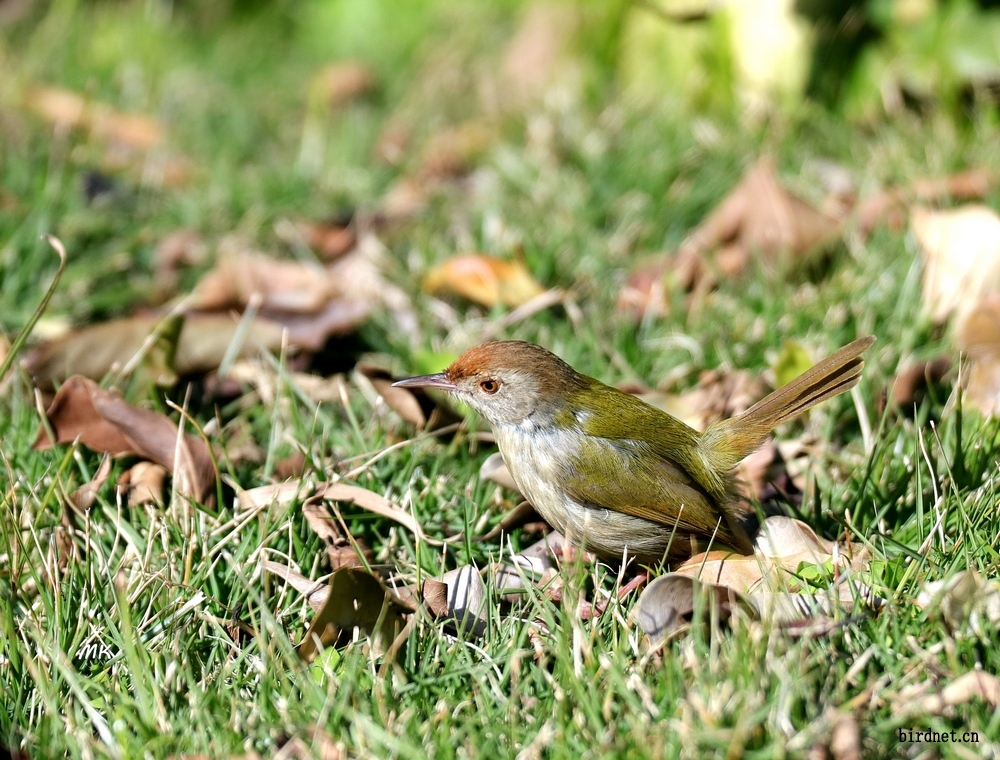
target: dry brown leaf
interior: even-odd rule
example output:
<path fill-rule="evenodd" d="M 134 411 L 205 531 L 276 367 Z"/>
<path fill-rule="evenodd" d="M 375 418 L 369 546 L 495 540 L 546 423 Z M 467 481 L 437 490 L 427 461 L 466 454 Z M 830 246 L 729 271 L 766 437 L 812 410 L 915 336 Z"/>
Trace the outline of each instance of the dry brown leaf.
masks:
<path fill-rule="evenodd" d="M 493 307 L 501 304 L 512 308 L 522 305 L 546 291 L 533 277 L 522 262 L 505 260 L 482 254 L 469 254 L 452 258 L 430 271 L 424 279 L 424 290 L 430 294 L 449 293 L 458 295 L 486 307 Z"/>
<path fill-rule="evenodd" d="M 322 266 L 298 261 L 276 259 L 257 252 L 236 248 L 236 242 L 223 246 L 223 252 L 213 269 L 204 276 L 197 286 L 190 302 L 193 309 L 208 311 L 221 311 L 246 308 L 253 296 L 261 297 L 261 309 L 297 313 L 315 313 L 323 309 L 328 302 L 339 295 L 339 289 Z"/>
<path fill-rule="evenodd" d="M 321 647 L 334 646 L 351 635 L 355 627 L 370 637 L 375 652 L 386 652 L 404 626 L 403 614 L 406 610 L 399 603 L 395 596 L 385 588 L 377 578 L 366 571 L 356 568 L 341 568 L 332 574 L 329 584 L 329 593 L 325 603 L 312 622 L 297 650 L 303 661 L 310 662 L 319 652 Z"/>
<path fill-rule="evenodd" d="M 90 101 L 78 93 L 55 87 L 37 87 L 30 90 L 25 99 L 29 109 L 58 129 L 79 129 L 87 131 L 99 138 L 116 142 L 133 149 L 148 150 L 158 147 L 164 142 L 164 133 L 160 126 L 148 116 L 121 112 L 101 103 Z"/>
<path fill-rule="evenodd" d="M 763 263 L 781 270 L 793 265 L 803 256 L 828 244 L 840 236 L 843 220 L 825 214 L 792 194 L 782 186 L 777 175 L 773 156 L 764 156 L 750 169 L 716 208 L 683 243 L 678 254 L 679 265 L 691 268 L 693 261 L 700 261 L 711 251 L 731 246 L 721 262 L 722 273 L 733 277 L 744 271 L 752 255 L 759 254 Z"/>
<path fill-rule="evenodd" d="M 833 760 L 861 760 L 864 756 L 861 734 L 858 724 L 854 717 L 848 714 L 843 714 L 838 717 L 833 726 L 830 742 L 830 750 Z"/>
<path fill-rule="evenodd" d="M 549 2 L 529 4 L 523 8 L 523 16 L 513 37 L 507 45 L 500 68 L 501 107 L 517 106 L 522 108 L 539 99 L 555 84 L 560 74 L 568 69 L 567 50 L 576 30 L 578 15 L 572 7 Z"/>
<path fill-rule="evenodd" d="M 126 491 L 129 504 L 134 507 L 145 505 L 162 505 L 164 501 L 165 482 L 168 471 L 162 465 L 150 462 L 139 462 L 123 474 L 118 480 L 118 489 Z"/>
<path fill-rule="evenodd" d="M 90 448 L 116 456 L 137 455 L 162 465 L 172 472 L 176 489 L 181 496 L 203 503 L 215 487 L 216 472 L 208 446 L 198 437 L 187 433 L 179 438 L 177 425 L 164 415 L 129 404 L 121 396 L 101 388 L 94 382 L 81 376 L 73 376 L 60 388 L 45 414 L 56 437 L 55 443 L 69 443 L 78 440 Z M 35 450 L 46 450 L 54 445 L 42 425 L 34 445 Z"/>
<path fill-rule="evenodd" d="M 702 583 L 692 578 L 671 573 L 657 578 L 648 586 L 639 599 L 636 614 L 639 624 L 656 645 L 685 633 L 697 617 L 704 623 L 712 621 L 724 623 L 739 610 L 750 616 L 755 616 L 753 606 L 738 592 L 733 589 L 709 583 Z"/>
<path fill-rule="evenodd" d="M 482 464 L 480 470 L 480 478 L 492 481 L 506 488 L 515 492 L 519 490 L 504 461 L 502 455 L 498 452 L 494 452 Z"/>
<path fill-rule="evenodd" d="M 985 578 L 974 570 L 964 570 L 940 581 L 926 582 L 916 600 L 917 606 L 941 617 L 952 631 L 960 632 L 970 628 L 979 635 L 992 638 L 1000 621 L 1000 581 Z"/>
<path fill-rule="evenodd" d="M 50 390 L 74 373 L 97 380 L 119 370 L 132 361 L 147 347 L 150 337 L 165 321 L 159 317 L 133 317 L 87 326 L 37 346 L 25 357 L 24 366 L 41 390 Z M 239 334 L 239 323 L 230 315 L 195 314 L 187 316 L 181 328 L 172 365 L 161 369 L 171 371 L 170 376 L 161 378 L 163 385 L 170 385 L 177 377 L 202 373 L 217 369 Z M 237 355 L 241 357 L 249 356 L 263 349 L 274 352 L 280 350 L 282 343 L 282 329 L 279 325 L 259 318 L 252 323 Z"/>
<path fill-rule="evenodd" d="M 688 578 L 741 594 L 762 617 L 786 622 L 821 613 L 831 613 L 834 607 L 849 608 L 860 595 L 870 607 L 879 607 L 879 601 L 872 598 L 867 589 L 849 579 L 849 573 L 864 570 L 870 554 L 860 545 L 838 545 L 817 536 L 813 530 L 800 521 L 782 516 L 766 518 L 755 542 L 755 554 L 744 556 L 728 551 L 715 550 L 694 556 L 661 578 Z M 802 583 L 795 575 L 802 565 L 822 566 L 835 561 L 839 577 L 833 595 L 821 593 L 793 593 L 802 589 Z M 643 595 L 648 594 L 655 584 L 651 585 Z"/>
<path fill-rule="evenodd" d="M 468 121 L 437 132 L 430 137 L 424 146 L 416 176 L 418 181 L 422 183 L 453 179 L 467 173 L 478 158 L 490 145 L 495 135 L 495 128 L 478 121 Z"/>
<path fill-rule="evenodd" d="M 894 187 L 881 191 L 859 203 L 855 211 L 858 229 L 864 234 L 869 234 L 878 223 L 886 222 L 892 228 L 902 228 L 909 207 L 919 201 L 935 201 L 950 198 L 961 200 L 973 200 L 983 198 L 993 186 L 995 179 L 991 173 L 983 169 L 972 169 L 943 177 L 918 179 L 907 187 Z"/>
<path fill-rule="evenodd" d="M 951 371 L 952 365 L 951 359 L 947 357 L 940 357 L 933 360 L 912 363 L 897 374 L 892 385 L 891 397 L 893 404 L 905 413 L 910 412 L 923 401 L 927 394 L 928 389 L 942 380 Z"/>
<path fill-rule="evenodd" d="M 330 588 L 328 583 L 311 580 L 287 565 L 269 560 L 264 560 L 262 564 L 263 569 L 280 577 L 305 598 L 314 611 L 319 612 L 323 607 L 329 595 Z"/>
<path fill-rule="evenodd" d="M 169 233 L 162 238 L 154 250 L 154 266 L 158 293 L 164 297 L 172 295 L 177 285 L 179 271 L 183 268 L 203 264 L 207 256 L 207 246 L 196 230 L 182 228 Z"/>
<path fill-rule="evenodd" d="M 962 322 L 984 295 L 1000 292 L 1000 217 L 990 208 L 979 204 L 954 209 L 935 211 L 917 208 L 913 210 L 911 217 L 912 228 L 924 258 L 923 300 L 925 309 L 935 321 L 941 323 L 954 314 L 958 322 Z"/>
<path fill-rule="evenodd" d="M 92 508 L 98 493 L 110 476 L 111 466 L 111 457 L 107 456 L 102 459 L 101 464 L 91 481 L 79 487 L 69 496 L 68 501 L 71 507 L 76 511 L 82 514 L 87 512 Z"/>
<path fill-rule="evenodd" d="M 314 85 L 329 107 L 340 107 L 368 94 L 373 90 L 376 80 L 374 71 L 366 63 L 359 61 L 339 61 L 327 65 L 315 76 Z"/>
<path fill-rule="evenodd" d="M 968 356 L 968 363 L 961 373 L 960 384 L 964 391 L 964 399 L 987 416 L 994 416 L 1000 409 L 1000 294 L 991 294 L 974 306 L 959 325 L 956 346 Z"/>
<path fill-rule="evenodd" d="M 316 496 L 332 501 L 352 503 L 361 508 L 389 519 L 400 524 L 406 528 L 421 540 L 433 546 L 442 546 L 449 542 L 429 538 L 413 516 L 379 494 L 361 487 L 342 483 L 328 483 L 316 485 Z"/>
<path fill-rule="evenodd" d="M 421 597 L 435 617 L 451 619 L 457 624 L 459 630 L 473 636 L 482 636 L 486 630 L 486 589 L 479 571 L 470 564 L 445 573 L 441 580 L 429 579 L 425 581 L 421 589 Z"/>
<path fill-rule="evenodd" d="M 340 258 L 353 250 L 358 241 L 357 230 L 353 221 L 342 223 L 338 221 L 304 223 L 303 228 L 303 237 L 309 246 L 323 261 L 330 262 Z"/>
<path fill-rule="evenodd" d="M 332 570 L 336 570 L 342 567 L 361 567 L 370 566 L 374 561 L 374 554 L 361 539 L 354 538 L 353 542 L 345 536 L 341 527 L 337 521 L 322 504 L 310 498 L 303 505 L 302 510 L 307 522 L 314 532 L 324 541 Z"/>
<path fill-rule="evenodd" d="M 669 313 L 669 304 L 666 297 L 665 279 L 668 265 L 664 262 L 656 262 L 639 268 L 631 273 L 619 293 L 616 305 L 617 311 L 638 321 L 663 317 Z M 693 286 L 693 277 L 681 279 L 681 284 L 689 288 Z"/>
<path fill-rule="evenodd" d="M 1000 680 L 993 674 L 976 670 L 963 674 L 936 693 L 927 693 L 931 687 L 931 682 L 918 683 L 914 688 L 904 690 L 893 700 L 895 712 L 905 716 L 928 715 L 950 715 L 951 708 L 978 699 L 984 702 L 994 710 L 1000 703 Z"/>
<path fill-rule="evenodd" d="M 405 421 L 420 430 L 436 430 L 461 421 L 461 417 L 452 410 L 446 403 L 438 401 L 421 389 L 398 388 L 391 385 L 399 379 L 383 369 L 360 362 L 356 367 L 356 371 L 369 382 L 377 394 L 383 399 L 387 406 L 399 415 Z"/>

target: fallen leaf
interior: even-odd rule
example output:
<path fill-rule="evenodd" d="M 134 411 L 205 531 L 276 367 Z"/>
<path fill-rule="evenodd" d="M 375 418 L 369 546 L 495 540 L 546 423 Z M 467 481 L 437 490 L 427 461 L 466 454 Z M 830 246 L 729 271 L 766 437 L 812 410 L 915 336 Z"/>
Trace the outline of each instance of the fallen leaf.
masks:
<path fill-rule="evenodd" d="M 515 492 L 519 490 L 510 473 L 506 465 L 500 452 L 494 452 L 482 464 L 480 470 L 480 478 L 492 481 L 507 489 Z"/>
<path fill-rule="evenodd" d="M 1000 680 L 993 674 L 976 670 L 963 674 L 936 693 L 928 693 L 933 685 L 929 682 L 918 684 L 913 688 L 900 692 L 894 701 L 894 711 L 902 716 L 932 715 L 950 715 L 950 708 L 978 699 L 994 710 L 1000 703 Z"/>
<path fill-rule="evenodd" d="M 964 391 L 964 399 L 987 416 L 994 416 L 1000 408 L 1000 294 L 991 294 L 973 307 L 959 325 L 957 337 L 957 348 L 968 356 L 967 367 L 963 368 L 958 382 Z"/>
<path fill-rule="evenodd" d="M 216 472 L 208 446 L 198 437 L 187 433 L 180 437 L 177 425 L 164 415 L 129 404 L 121 396 L 101 388 L 94 382 L 81 376 L 72 376 L 59 390 L 45 414 L 57 440 L 51 441 L 44 426 L 40 429 L 34 445 L 35 450 L 47 450 L 57 443 L 71 443 L 78 439 L 89 448 L 116 456 L 137 455 L 162 465 L 172 472 L 176 489 L 181 496 L 203 503 L 215 487 Z"/>
<path fill-rule="evenodd" d="M 309 499 L 302 506 L 303 515 L 313 531 L 324 541 L 332 570 L 336 570 L 345 567 L 361 567 L 370 566 L 374 561 L 374 553 L 358 538 L 348 539 L 335 518 L 329 512 L 325 506 L 313 499 Z"/>
<path fill-rule="evenodd" d="M 153 254 L 157 288 L 162 295 L 167 296 L 173 293 L 177 284 L 179 271 L 183 268 L 202 265 L 207 257 L 207 245 L 196 230 L 181 228 L 166 234 L 157 245 Z"/>
<path fill-rule="evenodd" d="M 368 94 L 373 90 L 376 81 L 374 72 L 366 63 L 359 61 L 339 61 L 326 65 L 316 76 L 313 85 L 328 105 L 334 108 L 342 106 Z"/>
<path fill-rule="evenodd" d="M 385 653 L 404 626 L 403 614 L 404 610 L 389 591 L 371 573 L 355 568 L 341 568 L 332 574 L 329 584 L 329 593 L 325 603 L 312 622 L 297 650 L 303 661 L 310 662 L 319 652 L 321 647 L 335 646 L 351 635 L 355 628 L 370 637 L 373 650 Z"/>
<path fill-rule="evenodd" d="M 487 626 L 486 616 L 486 587 L 478 570 L 469 564 L 446 573 L 440 580 L 427 579 L 422 586 L 421 596 L 435 617 L 451 619 L 457 624 L 459 630 L 471 636 L 479 637 L 485 634 Z"/>
<path fill-rule="evenodd" d="M 79 513 L 83 514 L 89 511 L 92 507 L 100 490 L 109 478 L 111 469 L 111 458 L 105 456 L 91 481 L 79 487 L 70 495 L 68 500 L 71 507 Z"/>
<path fill-rule="evenodd" d="M 545 292 L 544 288 L 534 279 L 523 263 L 500 259 L 482 254 L 470 254 L 452 258 L 430 271 L 424 279 L 424 290 L 432 295 L 444 292 L 457 295 L 487 307 L 502 305 L 513 308 L 524 304 Z"/>
<path fill-rule="evenodd" d="M 145 505 L 162 505 L 164 501 L 165 480 L 168 473 L 167 469 L 161 465 L 151 462 L 138 462 L 118 479 L 118 488 L 125 491 L 129 504 L 134 507 Z"/>
<path fill-rule="evenodd" d="M 677 266 L 692 267 L 691 260 L 702 261 L 710 251 L 729 248 L 723 262 L 725 276 L 736 276 L 745 270 L 754 254 L 758 254 L 765 265 L 785 270 L 799 262 L 804 256 L 829 244 L 841 235 L 842 220 L 825 214 L 792 194 L 780 184 L 773 156 L 763 156 L 745 175 L 716 208 L 683 243 L 678 253 Z"/>
<path fill-rule="evenodd" d="M 923 296 L 924 308 L 936 322 L 941 323 L 953 315 L 961 324 L 984 295 L 1000 292 L 1000 217 L 990 208 L 980 205 L 971 205 L 955 209 L 935 211 L 924 209 L 914 209 L 911 216 L 913 232 L 920 246 L 924 261 Z"/>
<path fill-rule="evenodd" d="M 467 173 L 474 162 L 486 149 L 494 139 L 495 131 L 493 127 L 478 121 L 467 121 L 436 132 L 429 138 L 424 146 L 416 175 L 418 182 L 449 180 Z"/>
<path fill-rule="evenodd" d="M 970 629 L 980 636 L 992 638 L 1000 621 L 1000 580 L 987 579 L 974 570 L 963 570 L 943 580 L 926 582 L 916 600 L 916 605 L 932 614 L 940 616 L 954 633 Z"/>
<path fill-rule="evenodd" d="M 134 149 L 149 150 L 160 146 L 164 141 L 164 133 L 160 126 L 148 116 L 118 111 L 105 104 L 92 101 L 75 92 L 55 87 L 34 87 L 27 93 L 26 102 L 29 109 L 58 129 L 79 129 L 87 131 L 99 138 L 114 141 Z"/>
<path fill-rule="evenodd" d="M 263 569 L 282 578 L 304 598 L 314 611 L 319 612 L 324 606 L 329 596 L 330 588 L 328 583 L 311 580 L 287 565 L 269 560 L 265 560 L 262 564 Z"/>
<path fill-rule="evenodd" d="M 862 234 L 868 235 L 879 223 L 886 222 L 893 228 L 902 228 L 908 208 L 918 201 L 938 201 L 947 199 L 972 200 L 983 198 L 996 182 L 994 176 L 985 169 L 972 169 L 943 177 L 918 179 L 908 186 L 888 188 L 877 193 L 859 203 L 854 212 L 858 227 Z"/>
<path fill-rule="evenodd" d="M 571 67 L 567 54 L 570 42 L 575 34 L 579 15 L 573 8 L 556 3 L 545 2 L 525 5 L 517 30 L 507 45 L 500 66 L 501 107 L 524 107 L 540 99 Z"/>
<path fill-rule="evenodd" d="M 756 539 L 754 555 L 739 555 L 733 552 L 714 550 L 691 557 L 672 572 L 660 578 L 644 592 L 643 598 L 664 578 L 687 578 L 737 593 L 762 617 L 786 623 L 832 612 L 836 606 L 848 610 L 859 597 L 870 607 L 877 608 L 882 604 L 863 585 L 853 580 L 853 575 L 867 568 L 870 553 L 860 545 L 838 545 L 817 536 L 811 528 L 800 521 L 782 516 L 773 516 L 765 520 Z M 828 564 L 836 574 L 837 582 L 826 592 L 809 588 L 801 579 L 806 567 L 816 568 L 825 576 Z M 678 580 L 669 594 L 681 595 L 682 583 Z M 668 617 L 665 613 L 650 623 L 667 625 Z M 661 603 L 654 598 L 656 610 Z"/>
<path fill-rule="evenodd" d="M 616 310 L 638 322 L 662 317 L 669 313 L 669 304 L 666 296 L 665 279 L 668 268 L 666 262 L 657 262 L 640 267 L 633 271 L 628 277 L 618 296 Z M 677 278 L 686 289 L 693 287 L 695 278 L 693 272 L 690 276 Z M 689 263 L 695 261 L 689 258 Z"/>
<path fill-rule="evenodd" d="M 642 593 L 637 606 L 636 617 L 641 627 L 656 644 L 660 644 L 685 633 L 697 618 L 704 622 L 726 623 L 738 609 L 755 618 L 754 608 L 734 589 L 709 583 L 702 583 L 692 578 L 671 573 L 657 578 Z"/>
<path fill-rule="evenodd" d="M 830 744 L 830 751 L 834 760 L 861 760 L 866 755 L 863 751 L 861 732 L 857 722 L 853 716 L 848 714 L 841 714 L 834 724 Z"/>
<path fill-rule="evenodd" d="M 414 517 L 381 495 L 367 489 L 343 483 L 317 484 L 315 497 L 320 497 L 330 501 L 335 501 L 351 503 L 365 510 L 392 520 L 405 527 L 422 541 L 434 546 L 443 546 L 449 542 L 428 538 Z M 452 542 L 459 537 L 453 537 Z"/>
<path fill-rule="evenodd" d="M 428 537 L 414 517 L 381 495 L 367 489 L 344 483 L 311 483 L 303 481 L 289 481 L 284 483 L 260 487 L 240 492 L 239 501 L 241 509 L 253 510 L 275 505 L 284 507 L 297 500 L 325 499 L 329 501 L 351 503 L 365 510 L 384 517 L 398 523 L 409 530 L 421 540 L 433 546 L 442 546 L 459 539 L 459 535 L 444 542 Z"/>
<path fill-rule="evenodd" d="M 357 231 L 353 220 L 343 223 L 338 220 L 333 221 L 308 223 L 304 225 L 304 238 L 311 249 L 324 261 L 328 262 L 338 259 L 353 250 L 357 243 L 358 239 Z"/>
<path fill-rule="evenodd" d="M 359 363 L 355 368 L 359 375 L 367 380 L 389 408 L 398 414 L 405 421 L 419 430 L 436 430 L 461 421 L 461 417 L 445 403 L 437 401 L 423 390 L 395 387 L 392 384 L 399 379 L 387 371 L 365 363 Z"/>
<path fill-rule="evenodd" d="M 253 321 L 245 335 L 241 335 L 238 321 L 229 315 L 198 314 L 184 317 L 174 347 L 159 344 L 151 337 L 157 334 L 170 336 L 169 331 L 164 331 L 165 320 L 160 317 L 134 317 L 106 322 L 81 328 L 37 346 L 25 357 L 24 367 L 41 389 L 50 390 L 74 373 L 98 380 L 127 366 L 145 353 L 153 355 L 144 361 L 154 381 L 165 387 L 172 385 L 177 377 L 203 373 L 217 369 L 225 356 L 231 352 L 233 342 L 242 336 L 242 341 L 234 358 L 248 356 L 262 349 L 277 352 L 282 346 L 282 326 L 260 319 Z"/>
<path fill-rule="evenodd" d="M 261 298 L 260 309 L 298 313 L 314 313 L 323 309 L 330 300 L 340 295 L 339 289 L 322 266 L 298 261 L 276 259 L 257 252 L 238 248 L 238 243 L 232 240 L 222 246 L 223 251 L 214 269 L 204 275 L 195 290 L 190 303 L 192 309 L 207 311 L 223 311 L 233 308 L 243 310 L 255 295 Z"/>
<path fill-rule="evenodd" d="M 952 360 L 947 357 L 941 357 L 932 360 L 916 362 L 910 364 L 897 374 L 891 386 L 891 398 L 894 405 L 904 412 L 912 412 L 913 408 L 921 404 L 930 388 L 943 380 L 952 369 Z"/>

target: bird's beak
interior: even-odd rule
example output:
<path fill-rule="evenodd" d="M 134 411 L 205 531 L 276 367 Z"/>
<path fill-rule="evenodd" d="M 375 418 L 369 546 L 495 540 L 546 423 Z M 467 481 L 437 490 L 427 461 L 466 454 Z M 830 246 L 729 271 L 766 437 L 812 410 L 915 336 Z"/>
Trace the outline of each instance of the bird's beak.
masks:
<path fill-rule="evenodd" d="M 449 380 L 446 373 L 442 373 L 413 377 L 397 381 L 392 384 L 393 387 L 412 388 L 433 388 L 451 392 L 457 392 L 459 387 Z"/>

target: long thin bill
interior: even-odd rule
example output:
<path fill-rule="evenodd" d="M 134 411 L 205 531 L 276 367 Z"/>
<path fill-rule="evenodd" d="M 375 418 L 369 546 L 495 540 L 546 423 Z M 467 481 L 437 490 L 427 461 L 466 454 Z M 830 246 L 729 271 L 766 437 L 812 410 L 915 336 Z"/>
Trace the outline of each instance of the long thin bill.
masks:
<path fill-rule="evenodd" d="M 458 387 L 447 378 L 447 374 L 442 372 L 437 374 L 413 377 L 397 381 L 393 383 L 393 387 L 412 388 L 434 388 L 449 391 L 457 391 Z"/>

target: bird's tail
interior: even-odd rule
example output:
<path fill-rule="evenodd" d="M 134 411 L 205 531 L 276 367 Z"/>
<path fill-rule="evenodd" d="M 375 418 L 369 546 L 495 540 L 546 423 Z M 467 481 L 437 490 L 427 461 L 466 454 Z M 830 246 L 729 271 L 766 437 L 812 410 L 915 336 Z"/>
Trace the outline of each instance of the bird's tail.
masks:
<path fill-rule="evenodd" d="M 850 389 L 858 382 L 864 363 L 861 355 L 875 342 L 875 336 L 867 336 L 848 344 L 821 361 L 795 379 L 776 390 L 738 416 L 714 423 L 705 432 L 702 439 L 705 454 L 722 470 L 729 470 L 762 445 L 776 427 L 796 417 L 814 405 Z"/>

